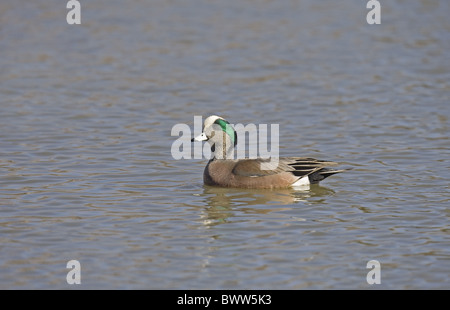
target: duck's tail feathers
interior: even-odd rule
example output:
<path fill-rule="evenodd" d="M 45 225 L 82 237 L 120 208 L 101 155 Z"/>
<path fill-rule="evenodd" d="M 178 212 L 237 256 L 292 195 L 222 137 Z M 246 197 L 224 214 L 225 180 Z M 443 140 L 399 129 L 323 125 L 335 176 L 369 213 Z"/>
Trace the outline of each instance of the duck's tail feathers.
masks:
<path fill-rule="evenodd" d="M 327 168 L 323 168 L 309 175 L 308 175 L 310 183 L 313 184 L 319 183 L 319 182 L 332 175 L 346 171 L 350 170 L 353 168 L 341 169 L 339 170 Z"/>

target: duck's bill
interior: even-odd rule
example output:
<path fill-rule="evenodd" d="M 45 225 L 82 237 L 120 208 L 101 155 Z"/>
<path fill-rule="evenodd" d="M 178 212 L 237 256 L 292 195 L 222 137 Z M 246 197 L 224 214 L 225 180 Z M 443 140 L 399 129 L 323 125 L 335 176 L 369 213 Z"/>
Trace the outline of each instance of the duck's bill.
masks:
<path fill-rule="evenodd" d="M 191 139 L 191 142 L 198 141 L 204 141 L 208 140 L 208 138 L 204 132 L 202 134 L 198 135 L 198 136 Z"/>

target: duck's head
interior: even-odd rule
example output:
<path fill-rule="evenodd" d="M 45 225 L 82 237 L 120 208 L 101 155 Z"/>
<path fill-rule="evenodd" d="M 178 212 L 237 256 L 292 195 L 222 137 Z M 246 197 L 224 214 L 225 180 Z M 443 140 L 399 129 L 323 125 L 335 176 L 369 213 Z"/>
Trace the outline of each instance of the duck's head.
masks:
<path fill-rule="evenodd" d="M 213 115 L 206 118 L 204 122 L 203 132 L 199 136 L 192 138 L 191 142 L 198 141 L 207 141 L 211 146 L 211 151 L 216 159 L 224 159 L 229 158 L 233 156 L 234 148 L 237 143 L 237 133 L 228 121 L 223 118 L 216 115 Z"/>

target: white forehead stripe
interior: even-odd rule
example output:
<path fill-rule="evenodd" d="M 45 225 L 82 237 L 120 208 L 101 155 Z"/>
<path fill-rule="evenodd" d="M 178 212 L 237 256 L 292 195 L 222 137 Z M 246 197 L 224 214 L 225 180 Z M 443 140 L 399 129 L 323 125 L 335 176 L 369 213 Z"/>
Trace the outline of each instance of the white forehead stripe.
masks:
<path fill-rule="evenodd" d="M 212 126 L 217 119 L 223 119 L 223 118 L 216 115 L 212 115 L 212 116 L 207 117 L 204 122 L 204 128 L 208 128 L 206 127 Z"/>

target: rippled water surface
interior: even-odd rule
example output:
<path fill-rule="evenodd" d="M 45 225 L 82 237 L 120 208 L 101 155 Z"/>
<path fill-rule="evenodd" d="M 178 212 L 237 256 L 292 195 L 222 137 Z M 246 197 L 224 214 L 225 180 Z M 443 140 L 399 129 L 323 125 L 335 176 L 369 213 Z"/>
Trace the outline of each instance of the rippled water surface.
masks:
<path fill-rule="evenodd" d="M 224 1 L 114 1 L 98 0 L 81 3 L 81 25 L 67 25 L 65 1 L 4 1 L 0 3 L 0 289 L 73 289 L 66 281 L 68 260 L 80 261 L 82 289 L 449 289 L 450 253 L 449 249 L 450 159 L 449 123 L 450 111 L 450 5 L 448 1 L 381 1 L 381 25 L 367 25 L 365 1 L 260 1 L 256 0 Z M 206 159 L 176 160 L 171 157 L 171 145 L 178 137 L 170 135 L 173 125 L 184 122 L 193 128 L 194 115 L 220 114 L 232 123 L 280 124 L 280 155 L 306 156 L 342 162 L 354 170 L 331 177 L 306 191 L 226 189 L 204 186 L 201 178 Z M 368 260 L 378 260 L 381 265 L 381 285 L 369 285 L 366 280 Z"/>

